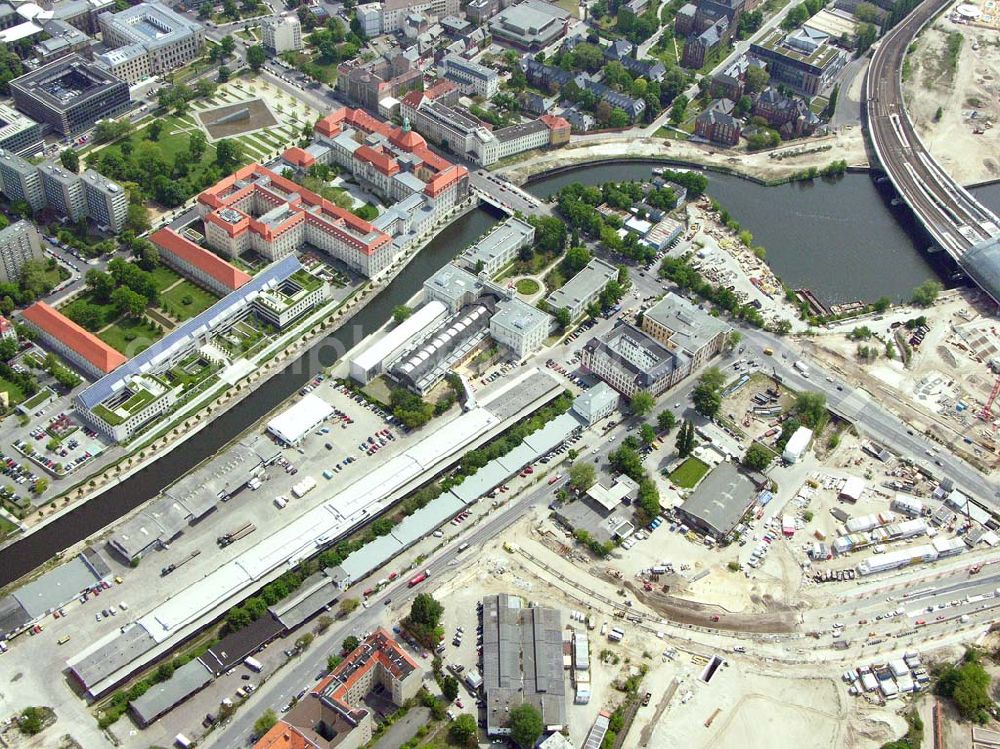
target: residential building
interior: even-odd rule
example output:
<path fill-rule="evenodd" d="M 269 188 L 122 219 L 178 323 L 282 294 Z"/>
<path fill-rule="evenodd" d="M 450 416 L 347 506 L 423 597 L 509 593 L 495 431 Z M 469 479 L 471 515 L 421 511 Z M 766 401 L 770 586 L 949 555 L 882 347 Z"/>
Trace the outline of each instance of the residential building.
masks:
<path fill-rule="evenodd" d="M 0 282 L 9 283 L 17 283 L 21 275 L 21 270 L 25 262 L 32 260 L 42 260 L 43 256 L 39 236 L 36 228 L 31 222 L 24 220 L 19 220 L 0 231 Z"/>
<path fill-rule="evenodd" d="M 5 317 L 0 314 L 0 339 L 6 339 L 17 340 L 18 337 L 16 329 L 13 323 Z"/>
<path fill-rule="evenodd" d="M 646 107 L 645 101 L 619 92 L 593 79 L 585 73 L 575 73 L 535 61 L 532 57 L 526 57 L 522 64 L 528 82 L 544 91 L 557 92 L 571 82 L 580 88 L 591 91 L 600 101 L 606 101 L 611 107 L 623 109 L 633 123 L 640 118 Z M 577 130 L 584 130 L 575 119 L 578 115 L 570 114 L 567 110 L 563 116 Z"/>
<path fill-rule="evenodd" d="M 167 73 L 190 62 L 200 55 L 205 39 L 203 27 L 155 0 L 151 0 L 125 9 L 117 13 L 102 13 L 99 18 L 104 43 L 111 51 L 95 56 L 96 60 L 105 64 L 119 78 L 133 84 L 151 76 Z"/>
<path fill-rule="evenodd" d="M 531 0 L 526 0 L 501 11 L 489 20 L 489 29 L 494 38 L 525 50 L 539 49 L 547 46 L 565 34 L 568 26 L 569 14 L 553 4 Z"/>
<path fill-rule="evenodd" d="M 91 169 L 87 169 L 81 176 L 84 187 L 88 216 L 100 228 L 117 234 L 123 230 L 127 219 L 128 207 L 128 198 L 123 188 L 115 182 L 108 179 L 99 173 Z"/>
<path fill-rule="evenodd" d="M 681 63 L 685 68 L 698 69 L 704 67 L 710 56 L 717 50 L 723 47 L 730 36 L 729 20 L 724 16 L 719 18 L 710 26 L 700 33 L 688 36 L 684 43 L 684 48 Z"/>
<path fill-rule="evenodd" d="M 43 134 L 41 125 L 7 104 L 0 104 L 0 150 L 10 152 L 18 156 L 27 157 L 36 155 L 43 150 Z"/>
<path fill-rule="evenodd" d="M 738 145 L 742 133 L 742 125 L 732 114 L 735 107 L 734 102 L 729 99 L 717 99 L 695 118 L 695 135 L 715 143 L 731 146 Z"/>
<path fill-rule="evenodd" d="M 378 690 L 380 702 L 388 701 L 398 707 L 416 696 L 422 682 L 422 669 L 385 629 L 379 628 L 367 637 L 326 677 L 314 687 L 262 737 L 253 745 L 255 749 L 361 749 L 371 740 L 376 723 L 373 709 L 366 701 L 366 696 Z"/>
<path fill-rule="evenodd" d="M 519 299 L 515 298 L 499 302 L 490 321 L 490 333 L 494 340 L 510 350 L 515 360 L 519 361 L 541 348 L 552 329 L 554 318 L 535 307 Z"/>
<path fill-rule="evenodd" d="M 533 242 L 535 233 L 534 227 L 524 220 L 511 216 L 496 226 L 482 238 L 462 252 L 456 262 L 476 274 L 483 273 L 491 277 L 515 260 L 521 248 L 528 246 Z"/>
<path fill-rule="evenodd" d="M 806 137 L 813 134 L 821 123 L 819 117 L 811 111 L 807 102 L 800 98 L 783 94 L 775 87 L 768 87 L 755 97 L 752 112 L 753 116 L 764 118 L 770 127 L 776 129 L 783 138 Z"/>
<path fill-rule="evenodd" d="M 128 110 L 131 105 L 128 84 L 98 65 L 85 60 L 77 54 L 71 54 L 12 80 L 9 85 L 16 106 L 34 120 L 48 125 L 62 136 L 69 136 L 89 128 L 99 119 L 115 117 Z"/>
<path fill-rule="evenodd" d="M 361 28 L 361 34 L 367 38 L 372 38 L 378 36 L 382 33 L 382 5 L 379 3 L 367 3 L 356 8 L 356 16 Z"/>
<path fill-rule="evenodd" d="M 557 129 L 565 137 L 562 142 L 567 142 L 570 129 L 569 123 L 561 118 L 549 115 L 527 123 L 514 125 L 495 131 L 494 135 L 498 143 L 496 154 L 498 160 L 527 151 L 552 145 L 553 132 Z"/>
<path fill-rule="evenodd" d="M 566 725 L 565 684 L 563 664 L 561 616 L 559 610 L 542 606 L 526 606 L 520 598 L 504 593 L 483 598 L 482 687 L 486 704 L 486 731 L 491 736 L 510 736 L 509 716 L 512 710 L 523 703 L 531 704 L 541 714 L 544 731 L 559 731 Z"/>
<path fill-rule="evenodd" d="M 37 167 L 42 183 L 45 197 L 48 208 L 71 222 L 76 222 L 88 215 L 87 200 L 82 179 L 78 174 L 69 171 L 56 162 L 44 162 Z"/>
<path fill-rule="evenodd" d="M 279 55 L 285 52 L 300 50 L 304 47 L 301 30 L 301 24 L 296 14 L 288 14 L 279 16 L 274 16 L 264 19 L 261 24 L 263 35 L 263 47 L 273 53 Z"/>
<path fill-rule="evenodd" d="M 643 313 L 642 330 L 672 351 L 679 351 L 685 355 L 689 368 L 684 377 L 698 369 L 713 357 L 722 352 L 732 328 L 721 319 L 712 315 L 679 295 L 670 293 Z"/>
<path fill-rule="evenodd" d="M 440 64 L 444 77 L 458 85 L 462 93 L 473 96 L 478 95 L 488 99 L 497 93 L 500 81 L 499 74 L 491 68 L 467 60 L 457 55 L 449 54 L 444 57 Z"/>
<path fill-rule="evenodd" d="M 150 235 L 149 239 L 158 249 L 161 261 L 186 277 L 217 295 L 223 296 L 241 287 L 251 280 L 251 276 L 228 263 L 224 259 L 192 242 L 167 226 Z"/>
<path fill-rule="evenodd" d="M 385 0 L 382 13 L 382 33 L 395 33 L 402 30 L 405 18 L 411 13 L 422 13 L 437 20 L 449 16 L 457 16 L 460 12 L 460 0 Z"/>
<path fill-rule="evenodd" d="M 749 54 L 766 64 L 773 83 L 783 83 L 797 93 L 809 97 L 819 94 L 833 83 L 833 79 L 846 63 L 848 58 L 847 52 L 829 44 L 824 35 L 813 32 L 802 32 L 801 29 L 786 36 L 779 30 L 774 30 L 759 41 L 751 44 Z"/>
<path fill-rule="evenodd" d="M 609 332 L 600 337 L 592 337 L 583 348 L 580 362 L 585 369 L 599 377 L 628 399 L 642 390 L 657 397 L 681 380 L 691 370 L 686 355 L 678 351 L 672 351 L 639 329 L 624 321 L 619 321 Z"/>
<path fill-rule="evenodd" d="M 22 201 L 28 204 L 33 212 L 38 212 L 46 206 L 45 190 L 37 167 L 24 159 L 10 152 L 0 150 L 0 190 L 11 203 Z"/>
<path fill-rule="evenodd" d="M 41 342 L 88 375 L 94 377 L 100 377 L 109 373 L 125 363 L 126 359 L 122 354 L 42 301 L 35 303 L 23 311 L 22 315 L 25 325 L 36 332 Z"/>
<path fill-rule="evenodd" d="M 594 257 L 587 265 L 560 288 L 552 292 L 545 300 L 550 310 L 554 312 L 563 308 L 569 309 L 571 319 L 576 319 L 584 313 L 588 305 L 596 301 L 609 282 L 618 278 L 618 269 L 604 261 Z"/>

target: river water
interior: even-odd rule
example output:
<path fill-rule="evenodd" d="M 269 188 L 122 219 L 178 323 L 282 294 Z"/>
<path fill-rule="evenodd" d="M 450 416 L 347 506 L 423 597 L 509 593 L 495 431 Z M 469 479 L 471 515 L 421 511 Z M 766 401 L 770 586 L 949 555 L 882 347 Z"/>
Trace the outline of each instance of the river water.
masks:
<path fill-rule="evenodd" d="M 893 209 L 867 174 L 848 175 L 839 180 L 769 187 L 728 175 L 709 174 L 709 191 L 767 250 L 767 258 L 777 274 L 794 287 L 809 287 L 826 301 L 872 300 L 884 294 L 901 298 L 922 281 L 935 275 L 935 266 L 921 250 L 922 233 L 903 210 Z M 395 306 L 406 303 L 421 287 L 424 280 L 482 234 L 498 218 L 482 208 L 464 216 L 432 240 L 406 268 L 342 330 L 326 338 L 186 442 L 151 465 L 21 541 L 0 551 L 0 586 L 22 577 L 56 553 L 91 535 L 148 500 L 252 426 L 261 417 L 278 406 L 323 367 L 329 366 L 361 339 L 382 325 Z M 527 189 L 538 195 L 547 196 L 572 180 L 593 183 L 649 178 L 652 164 L 619 163 L 590 166 L 535 181 Z M 975 189 L 973 193 L 996 211 L 1000 208 L 1000 184 Z"/>
<path fill-rule="evenodd" d="M 935 257 L 923 251 L 929 245 L 925 234 L 905 207 L 892 207 L 889 195 L 866 174 L 848 174 L 839 179 L 792 183 L 770 187 L 734 176 L 708 172 L 708 191 L 730 214 L 754 235 L 754 243 L 765 247 L 770 267 L 785 283 L 794 288 L 809 288 L 826 303 L 840 303 L 857 300 L 872 301 L 885 294 L 897 300 L 908 298 L 913 288 L 928 278 L 938 277 L 947 282 L 954 267 L 944 254 Z M 597 183 L 650 178 L 653 161 L 597 164 L 531 181 L 526 189 L 545 198 L 571 182 Z M 1000 183 L 973 189 L 973 194 L 996 211 L 1000 206 Z"/>

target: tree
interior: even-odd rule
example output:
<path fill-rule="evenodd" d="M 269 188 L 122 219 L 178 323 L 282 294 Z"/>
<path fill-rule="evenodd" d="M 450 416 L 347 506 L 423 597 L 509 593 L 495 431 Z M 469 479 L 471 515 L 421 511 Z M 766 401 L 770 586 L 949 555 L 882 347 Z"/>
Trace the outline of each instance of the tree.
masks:
<path fill-rule="evenodd" d="M 643 417 L 650 413 L 655 405 L 655 400 L 651 394 L 645 391 L 638 391 L 632 397 L 630 401 L 630 408 L 633 413 L 639 417 Z"/>
<path fill-rule="evenodd" d="M 802 391 L 797 397 L 792 409 L 801 423 L 812 429 L 819 429 L 827 420 L 826 397 L 823 393 L 809 391 Z"/>
<path fill-rule="evenodd" d="M 873 304 L 873 309 L 879 313 L 883 313 L 892 307 L 892 300 L 887 296 L 881 296 Z"/>
<path fill-rule="evenodd" d="M 410 621 L 414 623 L 425 625 L 431 628 L 437 627 L 444 610 L 443 605 L 435 600 L 433 596 L 427 593 L 422 593 L 417 595 L 411 605 L 410 616 Z"/>
<path fill-rule="evenodd" d="M 705 371 L 701 376 L 698 383 L 694 389 L 692 396 L 695 408 L 699 413 L 709 418 L 713 418 L 719 411 L 721 407 L 721 388 L 725 378 L 722 373 L 716 366 Z"/>
<path fill-rule="evenodd" d="M 60 153 L 60 160 L 64 168 L 73 173 L 78 173 L 80 164 L 79 153 L 71 149 L 66 149 Z"/>
<path fill-rule="evenodd" d="M 509 718 L 509 724 L 511 732 L 511 738 L 523 749 L 531 749 L 535 744 L 542 733 L 544 726 L 540 712 L 530 703 L 522 703 L 510 711 Z"/>
<path fill-rule="evenodd" d="M 347 616 L 359 607 L 360 603 L 357 598 L 346 598 L 341 600 L 338 609 L 338 614 L 343 617 Z"/>
<path fill-rule="evenodd" d="M 939 695 L 947 697 L 953 700 L 962 717 L 982 723 L 989 721 L 989 710 L 993 705 L 990 695 L 990 677 L 981 664 L 978 653 L 970 648 L 966 652 L 961 663 L 957 666 L 948 666 L 941 671 L 935 690 Z"/>
<path fill-rule="evenodd" d="M 231 71 L 227 66 L 223 65 L 218 68 L 217 77 L 217 81 L 220 83 L 225 83 L 230 79 Z"/>
<path fill-rule="evenodd" d="M 571 485 L 575 489 L 582 492 L 593 486 L 596 481 L 596 470 L 593 464 L 585 462 L 573 463 L 569 470 L 569 481 Z"/>
<path fill-rule="evenodd" d="M 621 473 L 625 474 L 636 481 L 640 481 L 645 475 L 641 459 L 635 448 L 627 444 L 623 444 L 618 449 L 609 454 L 609 459 L 613 467 Z"/>
<path fill-rule="evenodd" d="M 27 707 L 22 712 L 20 716 L 18 726 L 20 731 L 27 736 L 32 736 L 37 734 L 44 728 L 42 711 L 36 707 Z"/>
<path fill-rule="evenodd" d="M 156 119 L 146 128 L 145 137 L 149 140 L 154 142 L 158 141 L 162 133 L 164 126 L 164 120 Z M 123 155 L 128 155 L 123 153 Z"/>
<path fill-rule="evenodd" d="M 929 279 L 916 287 L 913 291 L 911 299 L 914 304 L 923 307 L 928 307 L 934 304 L 943 288 L 940 282 L 933 279 Z"/>
<path fill-rule="evenodd" d="M 236 46 L 235 39 L 230 35 L 226 35 L 220 40 L 219 45 L 222 56 L 222 60 L 224 60 L 233 54 Z"/>
<path fill-rule="evenodd" d="M 555 311 L 554 315 L 560 331 L 564 331 L 570 326 L 572 319 L 569 309 L 565 307 L 561 307 Z"/>
<path fill-rule="evenodd" d="M 858 53 L 862 53 L 870 48 L 878 38 L 878 27 L 870 23 L 863 23 L 859 25 L 857 32 L 857 47 Z"/>
<path fill-rule="evenodd" d="M 691 454 L 695 445 L 693 422 L 684 420 L 682 423 L 677 435 L 675 442 L 675 446 L 680 457 L 684 458 Z"/>
<path fill-rule="evenodd" d="M 359 638 L 353 635 L 350 635 L 343 640 L 341 648 L 344 655 L 348 654 L 354 651 L 359 646 L 360 642 Z"/>
<path fill-rule="evenodd" d="M 454 743 L 460 745 L 471 745 L 477 735 L 477 725 L 475 717 L 467 713 L 462 713 L 453 721 L 449 727 L 449 739 Z"/>
<path fill-rule="evenodd" d="M 266 61 L 266 55 L 262 46 L 258 45 L 254 45 L 247 49 L 246 59 L 249 66 L 254 72 L 258 72 L 264 65 Z"/>
<path fill-rule="evenodd" d="M 754 66 L 750 66 L 745 73 L 745 91 L 750 95 L 761 92 L 770 84 L 770 76 L 765 68 Z"/>
<path fill-rule="evenodd" d="M 207 148 L 207 139 L 203 131 L 199 130 L 193 130 L 189 136 L 187 153 L 193 163 L 200 162 Z"/>
<path fill-rule="evenodd" d="M 661 411 L 657 417 L 657 427 L 662 432 L 670 432 L 676 424 L 676 418 L 672 411 L 666 409 Z"/>
<path fill-rule="evenodd" d="M 111 297 L 116 287 L 115 279 L 109 274 L 95 269 L 89 269 L 85 276 L 85 282 L 87 287 L 90 291 L 94 298 L 99 303 L 107 303 L 111 301 Z"/>
<path fill-rule="evenodd" d="M 878 12 L 875 6 L 868 2 L 860 2 L 855 7 L 853 13 L 855 19 L 860 22 L 865 23 L 876 23 L 878 20 Z"/>
<path fill-rule="evenodd" d="M 743 458 L 742 462 L 744 466 L 752 470 L 759 471 L 765 470 L 770 464 L 774 457 L 772 452 L 764 446 L 754 441 L 748 449 Z"/>
<path fill-rule="evenodd" d="M 216 145 L 216 163 L 222 171 L 230 170 L 238 164 L 242 158 L 242 149 L 239 143 L 230 139 L 222 139 Z"/>
<path fill-rule="evenodd" d="M 277 722 L 277 717 L 273 709 L 268 709 L 254 722 L 254 735 L 259 738 L 265 735 Z"/>
<path fill-rule="evenodd" d="M 656 431 L 652 425 L 647 423 L 643 423 L 640 428 L 640 438 L 645 445 L 650 445 L 656 440 Z"/>
<path fill-rule="evenodd" d="M 392 316 L 394 321 L 399 324 L 409 318 L 412 314 L 413 310 L 409 307 L 405 305 L 398 305 L 393 309 Z"/>
<path fill-rule="evenodd" d="M 110 300 L 120 314 L 135 318 L 139 318 L 143 315 L 148 302 L 147 298 L 141 294 L 125 286 L 118 286 L 112 294 Z"/>
<path fill-rule="evenodd" d="M 689 103 L 689 99 L 685 94 L 681 93 L 675 97 L 671 108 L 670 121 L 672 124 L 677 125 L 682 122 L 686 113 L 686 109 Z"/>
<path fill-rule="evenodd" d="M 459 682 L 454 676 L 448 675 L 442 679 L 441 686 L 442 694 L 446 701 L 450 703 L 454 701 L 458 697 L 459 691 Z"/>
<path fill-rule="evenodd" d="M 212 15 L 214 9 L 212 3 L 207 1 L 202 3 L 199 7 L 198 16 L 200 20 L 208 20 Z"/>
<path fill-rule="evenodd" d="M 40 495 L 44 493 L 48 487 L 48 480 L 44 478 L 38 478 L 34 483 L 32 487 L 33 494 Z"/>

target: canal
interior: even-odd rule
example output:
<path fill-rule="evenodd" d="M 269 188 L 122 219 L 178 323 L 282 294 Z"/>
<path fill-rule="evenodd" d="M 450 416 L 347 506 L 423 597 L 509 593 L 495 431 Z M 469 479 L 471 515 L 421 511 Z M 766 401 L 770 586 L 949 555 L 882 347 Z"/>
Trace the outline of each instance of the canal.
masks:
<path fill-rule="evenodd" d="M 738 177 L 709 173 L 709 192 L 767 249 L 767 259 L 777 274 L 794 287 L 809 287 L 827 302 L 875 299 L 883 294 L 902 299 L 920 282 L 935 275 L 935 267 L 922 250 L 922 233 L 905 210 L 893 208 L 867 174 L 850 174 L 838 180 L 767 187 Z M 482 234 L 498 217 L 481 208 L 461 218 L 432 240 L 404 270 L 343 329 L 321 341 L 237 405 L 223 413 L 179 448 L 23 540 L 0 551 L 0 586 L 22 577 L 58 552 L 91 535 L 148 500 L 251 427 L 254 423 L 298 390 L 320 368 L 332 365 L 342 354 L 384 323 L 395 306 L 406 303 L 421 287 L 424 280 Z M 590 165 L 532 182 L 527 189 L 545 197 L 573 180 L 596 184 L 604 181 L 649 178 L 653 162 Z M 993 210 L 1000 208 L 1000 185 L 992 184 L 972 191 Z M 943 263 L 938 272 L 948 273 Z"/>
<path fill-rule="evenodd" d="M 93 534 L 151 498 L 237 437 L 305 384 L 320 368 L 329 366 L 364 337 L 384 324 L 394 307 L 405 303 L 422 287 L 423 281 L 481 235 L 498 219 L 482 208 L 461 217 L 439 234 L 412 259 L 405 269 L 342 329 L 318 342 L 301 357 L 261 385 L 253 394 L 223 413 L 186 442 L 145 468 L 32 534 L 0 551 L 0 585 L 4 585 L 26 574 L 49 559 L 55 553 Z"/>

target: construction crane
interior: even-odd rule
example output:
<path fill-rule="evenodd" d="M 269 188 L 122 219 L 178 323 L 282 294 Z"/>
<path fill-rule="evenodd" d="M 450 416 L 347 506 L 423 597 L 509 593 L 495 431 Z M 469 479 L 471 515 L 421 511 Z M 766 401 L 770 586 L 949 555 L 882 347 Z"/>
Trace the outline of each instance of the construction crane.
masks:
<path fill-rule="evenodd" d="M 998 374 L 990 394 L 987 399 L 983 408 L 979 415 L 982 420 L 989 423 L 992 415 L 992 407 L 997 398 L 1000 393 L 1000 374 Z"/>

